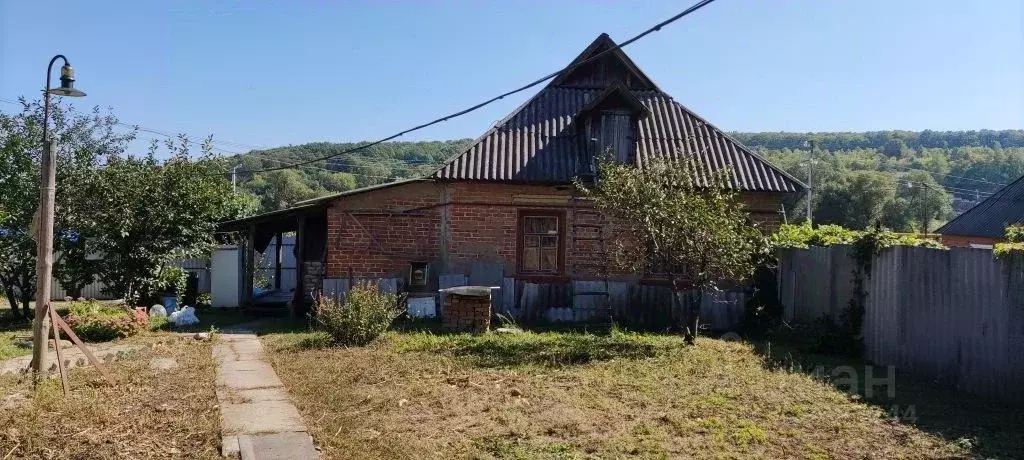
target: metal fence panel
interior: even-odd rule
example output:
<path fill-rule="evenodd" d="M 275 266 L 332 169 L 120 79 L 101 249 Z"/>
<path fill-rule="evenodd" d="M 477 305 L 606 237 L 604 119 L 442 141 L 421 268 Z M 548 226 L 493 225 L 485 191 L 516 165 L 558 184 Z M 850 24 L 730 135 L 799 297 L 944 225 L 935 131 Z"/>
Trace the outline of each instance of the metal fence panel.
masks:
<path fill-rule="evenodd" d="M 862 330 L 864 356 L 876 364 L 897 366 L 898 372 L 906 372 L 954 384 L 959 390 L 1007 401 L 1024 401 L 1024 313 L 1024 257 L 1017 255 L 1004 260 L 995 259 L 991 250 L 962 248 L 944 250 L 914 247 L 898 247 L 885 250 L 874 258 L 866 287 L 865 315 Z M 806 304 L 808 299 L 822 299 L 821 292 L 830 292 L 827 308 L 835 308 L 845 286 L 853 283 L 835 270 L 829 283 L 810 273 L 811 267 L 824 270 L 822 249 L 832 251 L 833 265 L 836 257 L 849 249 L 840 247 L 793 251 L 780 256 L 779 284 L 781 301 L 789 303 L 785 310 L 789 319 L 807 319 L 807 312 L 826 311 Z"/>

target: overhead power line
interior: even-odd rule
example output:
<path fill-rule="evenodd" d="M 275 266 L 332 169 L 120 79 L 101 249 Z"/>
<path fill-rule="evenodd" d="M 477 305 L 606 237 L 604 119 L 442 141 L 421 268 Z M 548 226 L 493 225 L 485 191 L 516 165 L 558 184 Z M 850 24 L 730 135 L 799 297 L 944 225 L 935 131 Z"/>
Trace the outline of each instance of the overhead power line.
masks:
<path fill-rule="evenodd" d="M 213 150 L 232 155 L 245 155 L 245 152 L 238 151 L 238 148 L 257 150 L 265 149 L 265 146 L 259 146 L 224 140 L 212 139 L 211 142 Z M 131 128 L 138 131 L 158 135 L 165 138 L 177 140 L 179 135 L 139 125 L 118 121 L 115 125 Z M 0 102 L 16 105 L 22 105 L 19 102 L 3 98 L 0 98 Z M 202 146 L 201 142 L 189 140 L 189 144 L 197 146 Z M 157 140 L 152 138 L 143 138 L 150 140 Z M 218 145 L 226 146 L 227 148 L 216 146 Z M 193 137 L 189 136 L 190 140 Z"/>
<path fill-rule="evenodd" d="M 923 169 L 917 168 L 913 168 L 906 166 L 896 165 L 892 165 L 895 167 L 901 169 L 913 171 L 918 171 L 927 172 L 935 176 L 950 177 L 958 179 L 982 183 L 1002 187 L 1008 184 L 1002 183 L 994 182 L 982 179 L 977 179 L 954 175 L 950 174 L 946 174 L 938 173 Z"/>
<path fill-rule="evenodd" d="M 621 49 L 647 36 L 712 3 L 715 0 L 702 0 L 677 14 L 647 29 L 633 37 L 579 62 L 572 64 L 546 75 L 516 89 L 510 90 L 467 108 L 438 118 L 434 120 L 403 130 L 381 139 L 328 155 L 281 166 L 248 171 L 255 173 L 294 168 L 326 160 L 372 147 L 408 134 L 470 113 L 512 95 L 525 91 L 564 73 L 597 60 L 608 54 Z M 172 137 L 168 134 L 146 128 L 147 132 L 168 137 Z M 226 171 L 217 175 L 229 173 Z M 138 125 L 127 125 L 134 127 Z"/>
<path fill-rule="evenodd" d="M 393 140 L 406 134 L 426 128 L 472 112 L 512 95 L 522 92 L 564 73 L 599 59 L 605 55 L 625 47 L 652 33 L 659 31 L 664 27 L 712 3 L 715 0 L 701 0 L 683 11 L 653 26 L 633 37 L 577 63 L 571 64 L 563 68 L 539 78 L 525 85 L 498 95 L 465 109 L 440 117 L 436 119 L 398 132 L 394 134 L 369 143 L 325 156 L 295 163 L 288 166 L 283 166 L 252 171 L 253 173 L 270 171 L 295 167 L 326 160 L 361 150 Z"/>

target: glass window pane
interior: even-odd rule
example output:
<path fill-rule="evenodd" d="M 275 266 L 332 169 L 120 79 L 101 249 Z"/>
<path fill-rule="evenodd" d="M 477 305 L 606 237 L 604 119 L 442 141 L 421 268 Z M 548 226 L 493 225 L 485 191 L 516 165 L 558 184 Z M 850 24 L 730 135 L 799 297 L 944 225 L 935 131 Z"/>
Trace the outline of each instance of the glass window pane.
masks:
<path fill-rule="evenodd" d="M 557 234 L 558 228 L 558 219 L 555 217 L 524 217 L 524 229 L 525 233 L 536 234 Z"/>
<path fill-rule="evenodd" d="M 522 262 L 523 264 L 522 270 L 531 271 L 535 271 L 539 269 L 539 250 L 536 248 L 525 248 L 523 254 Z"/>
<path fill-rule="evenodd" d="M 542 251 L 540 263 L 540 269 L 546 271 L 557 271 L 557 251 L 553 249 L 544 249 Z"/>
<path fill-rule="evenodd" d="M 542 236 L 541 239 L 541 246 L 545 248 L 557 248 L 557 240 L 558 240 L 557 236 Z"/>
<path fill-rule="evenodd" d="M 539 233 L 556 234 L 558 231 L 557 218 L 553 217 L 541 218 L 541 228 Z"/>
<path fill-rule="evenodd" d="M 538 221 L 539 219 L 535 217 L 527 217 L 524 219 L 525 223 L 525 227 L 524 232 L 527 233 L 538 233 L 539 223 Z"/>
<path fill-rule="evenodd" d="M 525 246 L 528 247 L 536 247 L 539 245 L 539 241 L 540 237 L 535 235 L 528 235 L 526 236 L 525 237 Z"/>

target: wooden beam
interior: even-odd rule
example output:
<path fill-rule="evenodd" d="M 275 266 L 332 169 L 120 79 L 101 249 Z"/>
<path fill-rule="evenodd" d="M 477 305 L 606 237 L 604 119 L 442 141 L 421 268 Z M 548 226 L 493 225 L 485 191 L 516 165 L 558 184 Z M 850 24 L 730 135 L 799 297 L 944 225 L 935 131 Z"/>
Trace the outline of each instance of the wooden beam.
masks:
<path fill-rule="evenodd" d="M 275 236 L 276 243 L 275 244 L 275 254 L 274 283 L 274 287 L 277 291 L 281 289 L 281 271 L 282 273 L 281 265 L 283 261 L 282 252 L 282 233 L 278 232 Z"/>
<path fill-rule="evenodd" d="M 242 302 L 243 306 L 251 306 L 253 301 L 253 288 L 255 264 L 254 255 L 255 247 L 256 231 L 255 224 L 250 224 L 248 229 L 243 248 L 243 260 L 244 262 L 242 287 L 243 285 Z"/>
<path fill-rule="evenodd" d="M 305 251 L 307 227 L 307 220 L 305 214 L 298 215 L 298 221 L 295 244 L 296 258 L 296 286 L 292 303 L 291 313 L 293 317 L 298 317 L 299 313 L 303 308 L 305 301 L 305 290 L 304 281 L 305 269 L 304 265 L 306 257 Z"/>

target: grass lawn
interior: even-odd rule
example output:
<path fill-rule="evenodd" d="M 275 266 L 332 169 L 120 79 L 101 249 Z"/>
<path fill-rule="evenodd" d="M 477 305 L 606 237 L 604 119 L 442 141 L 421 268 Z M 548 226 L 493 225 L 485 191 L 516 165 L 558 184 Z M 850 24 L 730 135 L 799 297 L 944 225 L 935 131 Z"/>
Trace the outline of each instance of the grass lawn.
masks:
<path fill-rule="evenodd" d="M 91 367 L 73 369 L 69 377 L 73 389 L 69 398 L 62 397 L 59 379 L 48 379 L 33 390 L 30 378 L 23 376 L 0 376 L 0 458 L 218 458 L 220 437 L 218 408 L 214 388 L 214 364 L 209 343 L 183 340 L 158 345 L 107 365 L 117 383 L 109 384 Z M 181 367 L 168 371 L 150 370 L 149 363 L 153 357 L 173 357 Z"/>
<path fill-rule="evenodd" d="M 5 308 L 5 304 L 0 304 L 0 361 L 22 355 L 31 354 L 31 350 L 14 345 L 16 340 L 24 337 L 31 336 L 31 320 L 26 320 L 18 316 L 14 316 L 9 308 Z"/>
<path fill-rule="evenodd" d="M 1015 411 L 993 405 L 973 405 L 962 421 L 966 428 L 979 414 L 992 412 L 1006 433 L 960 438 L 963 432 L 925 429 L 888 417 L 882 406 L 869 404 L 799 370 L 789 354 L 784 366 L 745 343 L 700 339 L 696 347 L 686 347 L 677 336 L 621 333 L 606 337 L 568 332 L 527 333 L 515 335 L 437 335 L 427 332 L 390 332 L 373 345 L 363 348 L 317 348 L 325 342 L 323 334 L 275 332 L 262 337 L 275 367 L 327 458 L 680 458 L 958 458 L 979 455 L 1018 456 L 1024 423 L 1012 422 Z M 918 401 L 918 405 L 950 400 L 947 392 Z M 917 414 L 931 413 L 921 406 Z"/>

